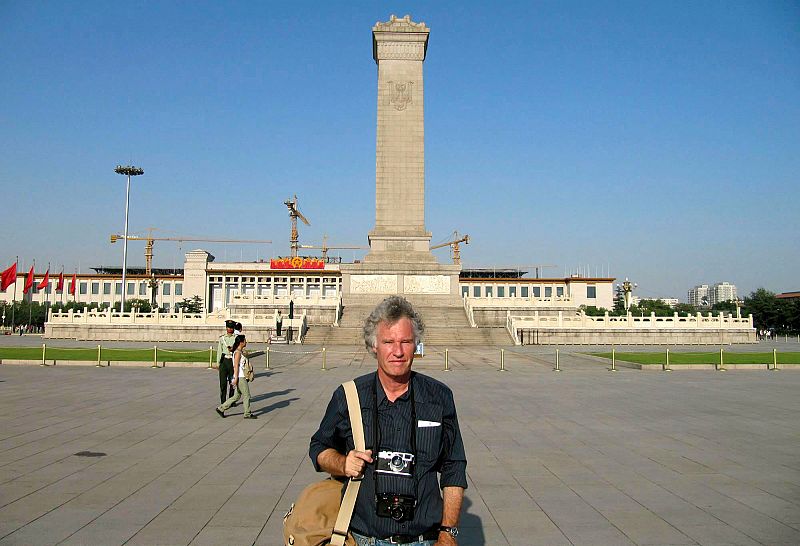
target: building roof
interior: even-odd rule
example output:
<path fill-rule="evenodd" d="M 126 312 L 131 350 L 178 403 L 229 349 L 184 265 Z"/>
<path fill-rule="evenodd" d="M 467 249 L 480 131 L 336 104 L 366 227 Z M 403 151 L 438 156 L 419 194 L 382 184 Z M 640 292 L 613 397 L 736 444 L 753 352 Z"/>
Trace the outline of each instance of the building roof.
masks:
<path fill-rule="evenodd" d="M 152 268 L 151 272 L 157 276 L 184 276 L 184 268 Z M 120 275 L 122 274 L 122 267 L 114 266 L 99 266 L 90 268 L 99 274 Z M 126 273 L 132 275 L 146 275 L 147 272 L 145 267 L 128 266 Z"/>
<path fill-rule="evenodd" d="M 782 293 L 776 295 L 776 298 L 783 299 L 800 299 L 800 291 L 794 291 L 790 292 L 786 292 Z"/>

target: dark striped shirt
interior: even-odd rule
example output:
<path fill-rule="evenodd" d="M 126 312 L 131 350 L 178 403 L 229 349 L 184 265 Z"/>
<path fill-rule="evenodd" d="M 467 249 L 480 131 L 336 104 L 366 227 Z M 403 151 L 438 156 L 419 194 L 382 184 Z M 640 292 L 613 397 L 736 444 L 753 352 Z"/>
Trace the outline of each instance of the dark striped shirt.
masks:
<path fill-rule="evenodd" d="M 399 534 L 417 535 L 438 527 L 441 523 L 442 503 L 440 487 L 455 486 L 466 488 L 466 457 L 458 423 L 452 391 L 444 384 L 429 377 L 412 372 L 411 384 L 416 412 L 416 461 L 413 478 L 378 473 L 378 488 L 381 493 L 388 492 L 414 496 L 418 499 L 413 520 L 399 523 L 390 518 L 377 516 L 374 465 L 368 465 L 362 481 L 350 527 L 360 534 L 381 538 Z M 412 452 L 411 435 L 413 428 L 410 395 L 408 391 L 393 403 L 389 402 L 377 378 L 377 372 L 355 379 L 362 411 L 366 447 L 373 450 L 373 458 L 377 461 L 378 451 Z M 309 455 L 317 471 L 321 471 L 317 461 L 318 454 L 331 447 L 344 455 L 354 447 L 344 391 L 341 385 L 334 393 L 318 430 L 311 439 Z M 381 447 L 375 448 L 374 405 L 375 393 L 377 397 Z"/>

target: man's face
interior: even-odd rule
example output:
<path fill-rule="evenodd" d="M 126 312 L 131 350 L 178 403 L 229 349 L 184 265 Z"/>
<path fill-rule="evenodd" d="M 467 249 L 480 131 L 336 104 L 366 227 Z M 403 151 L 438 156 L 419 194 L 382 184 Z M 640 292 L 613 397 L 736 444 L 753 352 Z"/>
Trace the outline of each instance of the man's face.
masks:
<path fill-rule="evenodd" d="M 373 349 L 377 357 L 379 375 L 399 381 L 404 381 L 408 379 L 413 361 L 415 348 L 413 328 L 410 319 L 402 318 L 393 324 L 383 322 L 378 325 L 376 339 L 376 347 Z"/>

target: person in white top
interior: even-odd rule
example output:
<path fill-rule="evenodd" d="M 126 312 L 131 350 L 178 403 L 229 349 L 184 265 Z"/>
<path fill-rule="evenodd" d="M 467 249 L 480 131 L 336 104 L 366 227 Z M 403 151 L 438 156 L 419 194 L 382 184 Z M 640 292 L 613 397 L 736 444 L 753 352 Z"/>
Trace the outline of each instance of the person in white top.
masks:
<path fill-rule="evenodd" d="M 247 344 L 245 336 L 241 334 L 236 337 L 232 347 L 233 355 L 233 376 L 232 383 L 236 391 L 233 397 L 229 398 L 226 402 L 217 407 L 216 411 L 221 417 L 225 417 L 224 412 L 236 403 L 241 398 L 243 399 L 245 419 L 255 419 L 258 417 L 250 412 L 250 395 L 248 382 L 246 378 L 245 370 L 248 360 L 243 351 Z"/>

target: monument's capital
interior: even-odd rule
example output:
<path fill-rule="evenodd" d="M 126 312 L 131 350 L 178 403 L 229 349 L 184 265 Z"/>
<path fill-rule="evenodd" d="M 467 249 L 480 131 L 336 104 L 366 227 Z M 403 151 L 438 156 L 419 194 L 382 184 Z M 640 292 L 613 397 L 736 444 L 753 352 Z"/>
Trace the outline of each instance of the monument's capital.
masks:
<path fill-rule="evenodd" d="M 406 15 L 401 19 L 392 14 L 388 22 L 377 22 L 373 28 L 373 57 L 376 62 L 383 60 L 405 60 L 424 61 L 426 54 L 428 38 L 430 30 L 424 22 L 416 23 L 411 20 L 410 15 Z"/>

